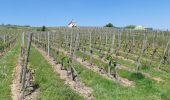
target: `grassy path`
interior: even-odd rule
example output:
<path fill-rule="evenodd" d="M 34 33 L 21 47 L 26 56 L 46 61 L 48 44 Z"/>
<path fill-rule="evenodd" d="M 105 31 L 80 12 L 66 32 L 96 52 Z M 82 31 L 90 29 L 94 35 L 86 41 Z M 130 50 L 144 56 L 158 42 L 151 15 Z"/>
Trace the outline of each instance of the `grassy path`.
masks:
<path fill-rule="evenodd" d="M 12 84 L 12 80 L 13 80 L 12 74 L 17 62 L 17 60 L 19 53 L 19 44 L 17 44 L 14 48 L 7 52 L 4 56 L 0 58 L 0 99 L 3 100 L 11 100 L 11 89 L 10 85 Z"/>
<path fill-rule="evenodd" d="M 80 96 L 72 90 L 68 86 L 64 84 L 64 81 L 60 79 L 59 75 L 54 72 L 51 65 L 49 64 L 48 63 L 43 57 L 35 48 L 31 48 L 30 60 L 30 64 L 31 68 L 35 69 L 35 83 L 39 85 L 39 88 L 40 92 L 38 96 L 38 100 L 83 100 L 84 98 Z"/>

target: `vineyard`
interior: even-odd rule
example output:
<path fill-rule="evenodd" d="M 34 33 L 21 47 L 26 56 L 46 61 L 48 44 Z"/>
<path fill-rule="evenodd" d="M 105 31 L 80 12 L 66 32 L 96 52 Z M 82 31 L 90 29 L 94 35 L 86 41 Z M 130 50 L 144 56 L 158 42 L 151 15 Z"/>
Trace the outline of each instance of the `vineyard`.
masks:
<path fill-rule="evenodd" d="M 24 30 L 1 30 L 0 33 L 0 99 L 3 100 L 76 100 L 170 100 L 170 59 L 170 53 L 169 49 L 170 45 L 170 31 L 150 30 L 139 30 L 95 27 L 79 27 L 75 28 L 57 27 L 55 28 L 49 28 L 48 31 L 37 31 L 34 29 Z"/>

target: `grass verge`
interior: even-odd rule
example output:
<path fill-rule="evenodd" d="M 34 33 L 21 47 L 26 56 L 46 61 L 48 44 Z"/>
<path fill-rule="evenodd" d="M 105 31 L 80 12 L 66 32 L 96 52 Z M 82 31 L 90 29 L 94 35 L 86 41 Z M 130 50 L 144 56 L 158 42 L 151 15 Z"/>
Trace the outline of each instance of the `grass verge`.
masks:
<path fill-rule="evenodd" d="M 12 84 L 12 80 L 13 80 L 12 74 L 17 62 L 17 60 L 19 53 L 19 44 L 17 44 L 14 48 L 7 52 L 4 56 L 0 58 L 0 99 L 3 100 L 9 100 L 13 99 L 11 97 L 11 89 L 10 85 Z"/>

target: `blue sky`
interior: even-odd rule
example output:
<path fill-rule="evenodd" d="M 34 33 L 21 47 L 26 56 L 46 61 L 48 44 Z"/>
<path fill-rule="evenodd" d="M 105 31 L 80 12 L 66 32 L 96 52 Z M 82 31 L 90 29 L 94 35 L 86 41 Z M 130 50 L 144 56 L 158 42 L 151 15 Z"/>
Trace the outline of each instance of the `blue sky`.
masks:
<path fill-rule="evenodd" d="M 115 26 L 138 25 L 143 25 L 147 27 L 151 27 L 165 29 L 170 29 L 170 0 L 1 0 L 0 3 L 0 23 L 8 24 L 8 23 L 12 24 L 27 25 L 40 26 L 44 25 L 49 26 L 63 26 L 67 25 L 69 21 L 73 19 L 77 22 L 79 26 L 102 26 L 110 22 L 114 24 Z"/>

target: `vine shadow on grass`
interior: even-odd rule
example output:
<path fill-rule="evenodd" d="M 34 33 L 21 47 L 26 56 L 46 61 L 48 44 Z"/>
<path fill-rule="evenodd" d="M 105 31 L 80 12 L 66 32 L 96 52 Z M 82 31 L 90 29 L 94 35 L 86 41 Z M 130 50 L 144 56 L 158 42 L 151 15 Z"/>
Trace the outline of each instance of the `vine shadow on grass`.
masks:
<path fill-rule="evenodd" d="M 132 80 L 141 80 L 145 78 L 143 74 L 139 72 L 137 73 L 132 73 L 130 76 Z"/>

